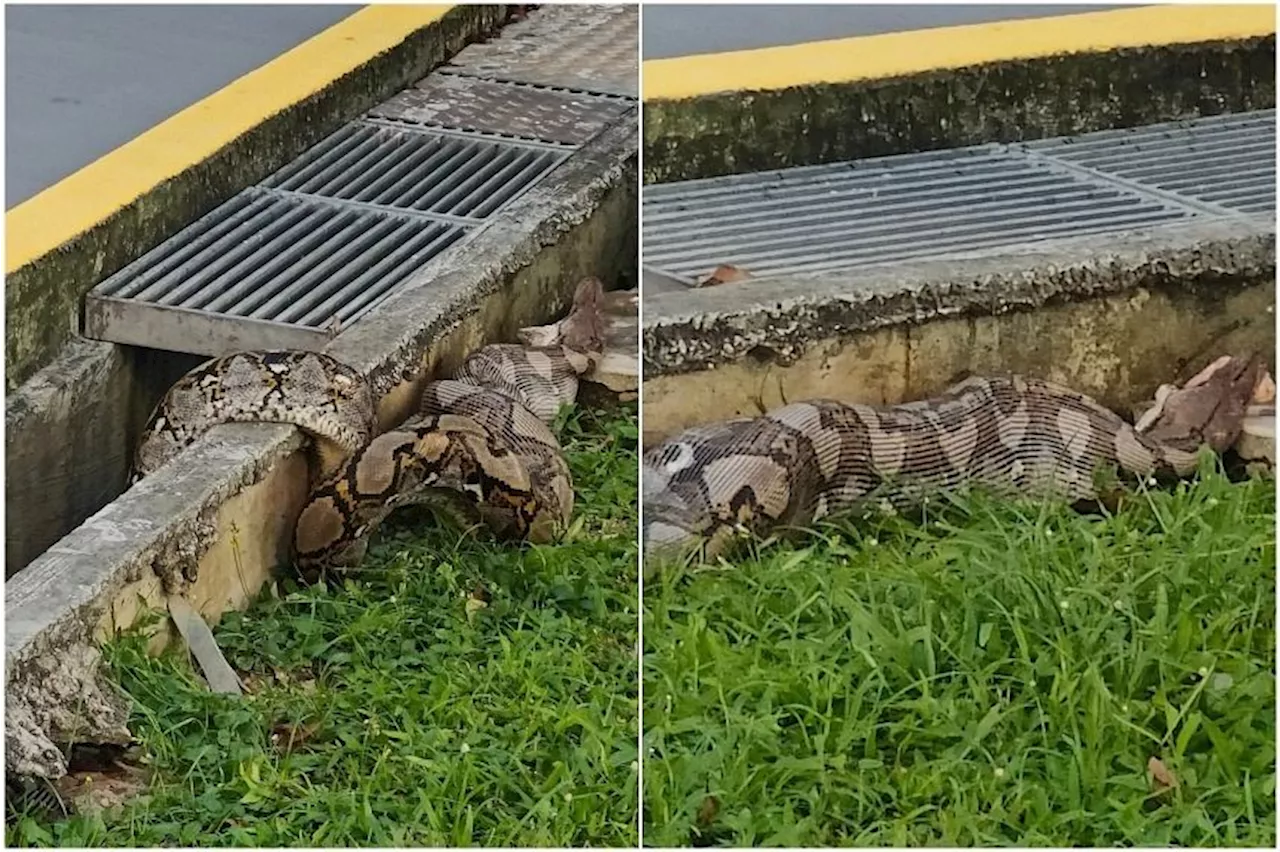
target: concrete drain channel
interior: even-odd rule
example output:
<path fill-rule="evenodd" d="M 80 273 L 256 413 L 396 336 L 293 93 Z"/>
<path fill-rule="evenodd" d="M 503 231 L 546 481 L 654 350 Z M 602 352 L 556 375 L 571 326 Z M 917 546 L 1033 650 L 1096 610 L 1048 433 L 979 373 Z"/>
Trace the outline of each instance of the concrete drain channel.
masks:
<path fill-rule="evenodd" d="M 960 374 L 1025 370 L 1067 383 L 1121 410 L 1149 396 L 1160 383 L 1188 377 L 1222 352 L 1265 354 L 1274 370 L 1275 202 L 1275 109 L 1247 112 L 1017 144 L 997 144 L 652 185 L 643 188 L 645 441 L 700 423 L 750 414 L 809 396 L 886 404 L 936 394 Z M 721 264 L 738 268 L 739 280 L 700 287 Z"/>
<path fill-rule="evenodd" d="M 381 399 L 379 415 L 385 427 L 407 417 L 426 378 L 450 368 L 482 343 L 513 339 L 517 328 L 544 323 L 563 310 L 580 278 L 595 274 L 613 288 L 635 287 L 637 242 L 637 9 L 602 7 L 542 7 L 487 42 L 469 45 L 428 77 L 350 123 L 254 186 L 250 186 L 96 286 L 85 300 L 83 333 L 93 339 L 205 357 L 248 348 L 321 348 L 366 374 Z M 169 466 L 127 490 L 7 580 L 7 771 L 55 779 L 67 769 L 61 746 L 69 742 L 127 742 L 127 708 L 103 674 L 98 642 L 179 596 L 207 619 L 247 603 L 287 555 L 291 527 L 307 488 L 301 434 L 292 426 L 254 424 L 218 427 Z"/>
<path fill-rule="evenodd" d="M 762 278 L 1014 246 L 1020 243 L 1120 231 L 1196 218 L 1227 219 L 1275 211 L 1275 110 L 1263 111 L 1013 145 L 990 145 L 650 186 L 644 192 L 645 264 L 678 280 L 689 281 L 723 263 L 737 265 Z"/>

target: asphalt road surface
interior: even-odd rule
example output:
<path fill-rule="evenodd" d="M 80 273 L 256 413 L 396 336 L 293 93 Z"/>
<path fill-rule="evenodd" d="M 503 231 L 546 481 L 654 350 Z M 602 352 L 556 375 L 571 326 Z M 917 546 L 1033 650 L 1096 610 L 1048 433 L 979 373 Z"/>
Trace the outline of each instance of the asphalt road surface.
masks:
<path fill-rule="evenodd" d="M 10 5 L 5 8 L 6 86 L 6 208 L 11 208 L 176 113 L 351 14 L 358 6 L 263 5 L 181 6 Z"/>
<path fill-rule="evenodd" d="M 1041 17 L 1115 8 L 1119 6 L 1043 5 L 794 5 L 648 5 L 642 10 L 643 59 L 652 59 L 781 45 L 810 41 L 1011 19 Z"/>

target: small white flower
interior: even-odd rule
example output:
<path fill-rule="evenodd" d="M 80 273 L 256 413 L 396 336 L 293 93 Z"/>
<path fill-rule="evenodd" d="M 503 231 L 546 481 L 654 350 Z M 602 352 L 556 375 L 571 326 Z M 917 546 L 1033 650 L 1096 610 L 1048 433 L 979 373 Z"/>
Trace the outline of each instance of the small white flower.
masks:
<path fill-rule="evenodd" d="M 878 539 L 872 538 L 867 540 L 867 546 L 874 547 L 878 546 Z"/>
<path fill-rule="evenodd" d="M 571 803 L 573 799 L 573 794 L 570 792 L 566 792 L 563 798 L 566 803 Z"/>
<path fill-rule="evenodd" d="M 472 749 L 467 742 L 462 743 L 460 750 L 462 754 L 467 754 Z"/>
<path fill-rule="evenodd" d="M 1060 603 L 1060 608 L 1064 611 L 1068 610 L 1070 605 L 1068 600 L 1061 600 Z"/>
<path fill-rule="evenodd" d="M 1113 602 L 1113 608 L 1119 611 L 1123 609 L 1123 602 L 1118 599 Z"/>
<path fill-rule="evenodd" d="M 994 770 L 995 778 L 1004 778 L 1005 770 L 1001 767 L 996 767 Z"/>

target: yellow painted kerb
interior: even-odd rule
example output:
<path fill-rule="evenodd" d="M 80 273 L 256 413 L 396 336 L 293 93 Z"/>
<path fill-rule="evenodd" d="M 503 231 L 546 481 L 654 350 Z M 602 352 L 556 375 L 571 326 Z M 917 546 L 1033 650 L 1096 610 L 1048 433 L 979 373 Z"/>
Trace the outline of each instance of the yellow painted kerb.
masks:
<path fill-rule="evenodd" d="M 647 61 L 642 64 L 644 100 L 677 99 L 730 91 L 766 91 L 808 85 L 882 79 L 1003 61 L 1158 45 L 1234 40 L 1275 34 L 1276 4 L 1258 5 L 1201 5 L 1157 6 L 891 33 L 768 48 Z"/>
<path fill-rule="evenodd" d="M 10 273 L 91 228 L 167 180 L 202 161 L 268 118 L 316 93 L 379 54 L 403 42 L 409 35 L 442 18 L 453 5 L 387 5 L 366 7 L 126 143 L 6 213 L 6 270 Z"/>

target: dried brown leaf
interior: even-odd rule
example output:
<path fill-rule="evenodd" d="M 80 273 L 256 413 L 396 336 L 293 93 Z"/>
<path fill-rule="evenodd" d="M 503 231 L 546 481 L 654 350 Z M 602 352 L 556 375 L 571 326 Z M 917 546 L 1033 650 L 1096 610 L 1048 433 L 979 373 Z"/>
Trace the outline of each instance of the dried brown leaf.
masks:
<path fill-rule="evenodd" d="M 720 803 L 717 797 L 713 795 L 708 795 L 704 799 L 699 808 L 696 818 L 696 822 L 699 827 L 704 828 L 708 827 L 715 821 L 720 809 Z"/>
<path fill-rule="evenodd" d="M 1264 370 L 1258 381 L 1250 401 L 1255 405 L 1265 405 L 1274 404 L 1276 397 L 1276 384 L 1269 372 Z"/>
<path fill-rule="evenodd" d="M 473 590 L 468 596 L 464 605 L 466 616 L 469 623 L 474 623 L 475 618 L 477 613 L 488 606 L 491 596 L 486 587 L 481 583 L 477 583 Z"/>
<path fill-rule="evenodd" d="M 1153 755 L 1149 758 L 1148 769 L 1155 792 L 1162 792 L 1166 790 L 1176 788 L 1179 784 L 1178 780 L 1159 758 Z"/>
<path fill-rule="evenodd" d="M 728 264 L 721 264 L 709 275 L 698 280 L 697 286 L 701 287 L 714 286 L 727 283 L 732 283 L 748 279 L 752 276 L 747 270 Z"/>
<path fill-rule="evenodd" d="M 317 719 L 308 722 L 296 723 L 279 723 L 272 727 L 271 743 L 281 754 L 286 754 L 303 746 L 315 737 L 321 728 L 321 724 Z"/>

